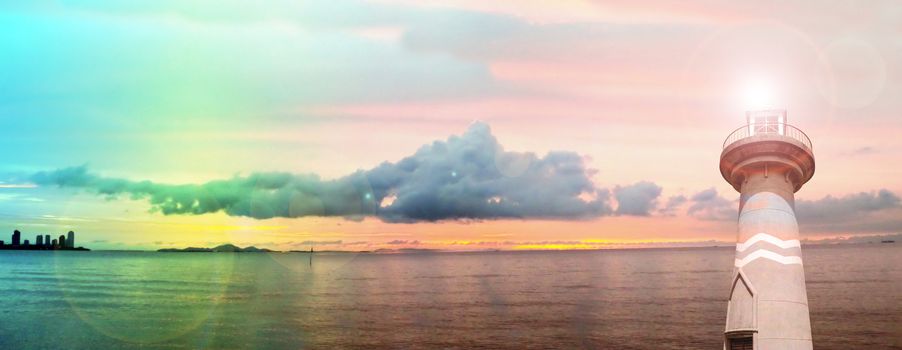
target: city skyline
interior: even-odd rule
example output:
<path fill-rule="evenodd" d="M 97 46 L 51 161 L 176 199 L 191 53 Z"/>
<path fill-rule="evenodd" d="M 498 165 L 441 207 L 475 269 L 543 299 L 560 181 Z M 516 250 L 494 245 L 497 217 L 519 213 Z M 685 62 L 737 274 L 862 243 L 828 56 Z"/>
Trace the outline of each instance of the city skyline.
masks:
<path fill-rule="evenodd" d="M 34 241 L 22 237 L 22 232 L 17 229 L 13 231 L 10 241 L 0 240 L 0 250 L 89 250 L 83 247 L 76 246 L 75 241 L 75 235 L 74 231 L 69 231 L 65 234 L 61 234 L 58 238 L 51 239 L 51 234 L 36 234 Z"/>
<path fill-rule="evenodd" d="M 745 123 L 745 111 L 770 108 L 787 109 L 788 122 L 806 131 L 815 145 L 819 173 L 796 197 L 802 240 L 902 233 L 902 142 L 899 138 L 902 85 L 902 56 L 895 42 L 902 16 L 889 1 L 863 6 L 845 2 L 743 6 L 695 3 L 691 12 L 670 1 L 605 6 L 591 3 L 389 1 L 316 1 L 250 10 L 230 2 L 202 8 L 169 1 L 159 6 L 94 2 L 0 5 L 2 62 L 9 73 L 0 78 L 9 88 L 0 93 L 0 226 L 38 232 L 78 230 L 91 233 L 92 249 L 150 249 L 231 243 L 286 251 L 300 248 L 370 250 L 382 248 L 489 249 L 550 249 L 703 244 L 734 241 L 738 197 L 715 170 L 723 138 Z M 284 184 L 312 191 L 284 191 Z"/>

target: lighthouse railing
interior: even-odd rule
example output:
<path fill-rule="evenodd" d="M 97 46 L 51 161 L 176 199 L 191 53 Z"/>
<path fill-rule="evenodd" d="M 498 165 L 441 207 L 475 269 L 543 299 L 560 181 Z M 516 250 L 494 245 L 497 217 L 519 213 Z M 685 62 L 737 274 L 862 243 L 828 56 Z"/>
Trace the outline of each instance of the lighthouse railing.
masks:
<path fill-rule="evenodd" d="M 754 136 L 765 135 L 778 135 L 788 137 L 800 142 L 809 149 L 813 151 L 813 147 L 809 137 L 803 131 L 798 128 L 788 124 L 781 124 L 784 128 L 756 128 L 752 125 L 745 125 L 738 128 L 728 135 L 723 144 L 723 148 L 726 148 L 730 145 L 740 140 Z"/>

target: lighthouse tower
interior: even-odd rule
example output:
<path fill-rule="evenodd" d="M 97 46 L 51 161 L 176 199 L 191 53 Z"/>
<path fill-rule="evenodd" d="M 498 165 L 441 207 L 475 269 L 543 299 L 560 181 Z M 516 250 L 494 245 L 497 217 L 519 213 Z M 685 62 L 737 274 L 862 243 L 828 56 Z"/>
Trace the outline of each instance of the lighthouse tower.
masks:
<path fill-rule="evenodd" d="M 747 112 L 747 124 L 734 131 L 725 140 L 720 160 L 720 173 L 740 194 L 737 245 L 726 321 L 724 349 L 773 350 L 813 349 L 808 304 L 797 222 L 794 210 L 794 194 L 813 176 L 815 164 L 811 142 L 805 133 L 787 123 L 786 111 L 781 110 Z"/>

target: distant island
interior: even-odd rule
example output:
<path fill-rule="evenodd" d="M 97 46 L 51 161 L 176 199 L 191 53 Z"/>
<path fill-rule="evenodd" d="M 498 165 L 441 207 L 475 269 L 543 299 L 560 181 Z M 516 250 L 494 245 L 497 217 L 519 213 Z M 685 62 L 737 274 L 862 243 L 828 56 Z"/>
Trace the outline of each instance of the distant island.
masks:
<path fill-rule="evenodd" d="M 91 250 L 83 247 L 75 247 L 75 233 L 71 230 L 65 235 L 61 235 L 57 238 L 51 239 L 50 234 L 37 234 L 34 242 L 30 242 L 28 239 L 22 240 L 22 233 L 18 230 L 14 230 L 10 245 L 0 239 L 0 250 L 62 250 L 85 251 Z"/>
<path fill-rule="evenodd" d="M 181 249 L 175 248 L 165 248 L 156 250 L 159 252 L 277 252 L 272 250 L 263 248 L 257 248 L 253 246 L 248 247 L 244 248 L 239 247 L 232 244 L 224 244 L 212 248 L 200 247 L 189 247 Z"/>

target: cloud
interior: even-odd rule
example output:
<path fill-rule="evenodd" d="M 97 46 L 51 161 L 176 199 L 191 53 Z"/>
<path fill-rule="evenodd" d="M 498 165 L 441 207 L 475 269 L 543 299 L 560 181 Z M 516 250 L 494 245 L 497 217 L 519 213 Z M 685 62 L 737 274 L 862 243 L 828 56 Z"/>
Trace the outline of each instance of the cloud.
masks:
<path fill-rule="evenodd" d="M 718 221 L 731 220 L 735 220 L 737 215 L 737 205 L 732 201 L 719 196 L 716 189 L 713 187 L 699 192 L 691 196 L 689 200 L 691 204 L 687 211 L 688 215 L 704 220 L 713 220 Z"/>
<path fill-rule="evenodd" d="M 876 191 L 859 193 L 836 197 L 829 195 L 819 200 L 795 200 L 795 213 L 799 223 L 840 223 L 861 222 L 865 216 L 887 210 L 900 208 L 900 197 L 889 190 L 883 189 Z M 718 195 L 716 189 L 711 188 L 694 194 L 690 199 L 691 205 L 686 213 L 692 216 L 707 220 L 735 220 L 737 215 L 735 203 Z"/>
<path fill-rule="evenodd" d="M 817 200 L 795 200 L 795 215 L 803 233 L 861 233 L 894 232 L 902 231 L 902 198 L 886 188 L 876 191 L 855 193 L 837 197 L 829 195 Z M 694 194 L 689 200 L 691 204 L 687 211 L 688 215 L 702 220 L 733 221 L 737 218 L 737 203 L 719 196 L 714 187 Z"/>
<path fill-rule="evenodd" d="M 177 185 L 103 177 L 90 172 L 85 165 L 32 174 L 31 181 L 38 185 L 83 189 L 112 198 L 127 196 L 132 199 L 149 201 L 152 210 L 167 215 L 179 214 L 190 215 L 223 212 L 229 215 L 264 219 L 276 217 L 340 216 L 352 219 L 374 216 L 388 222 L 409 222 L 466 219 L 536 218 L 551 219 L 581 219 L 610 215 L 609 192 L 594 185 L 590 178 L 594 170 L 588 169 L 579 155 L 571 152 L 551 152 L 541 158 L 532 153 L 505 152 L 485 123 L 474 123 L 465 134 L 423 146 L 415 154 L 394 163 L 385 162 L 370 170 L 362 170 L 334 180 L 324 180 L 315 174 L 257 173 L 199 184 Z M 661 189 L 649 181 L 617 188 L 616 195 L 620 204 L 618 215 L 647 215 Z"/>
<path fill-rule="evenodd" d="M 420 240 L 393 240 L 388 242 L 384 243 L 386 244 L 391 245 L 416 245 L 420 244 Z"/>
<path fill-rule="evenodd" d="M 873 147 L 867 146 L 866 147 L 862 147 L 855 149 L 849 153 L 849 155 L 856 156 L 869 155 L 873 154 L 878 153 L 878 150 Z"/>
<path fill-rule="evenodd" d="M 856 193 L 839 197 L 827 196 L 818 200 L 798 200 L 795 205 L 797 218 L 801 221 L 820 222 L 836 222 L 859 218 L 876 212 L 900 207 L 900 197 L 887 189 L 882 189 L 878 191 Z"/>
<path fill-rule="evenodd" d="M 662 188 L 651 182 L 646 181 L 642 181 L 635 184 L 626 186 L 617 186 L 614 190 L 614 196 L 618 203 L 616 214 L 623 215 L 648 216 L 655 207 L 657 203 L 656 199 L 661 195 Z"/>
<path fill-rule="evenodd" d="M 313 240 L 304 240 L 306 241 L 292 243 L 296 246 L 301 245 L 342 245 L 344 241 L 340 240 L 319 240 L 321 241 Z"/>
<path fill-rule="evenodd" d="M 677 195 L 669 197 L 664 207 L 660 209 L 660 214 L 667 216 L 674 216 L 678 208 L 687 202 L 688 202 L 688 198 L 683 195 Z"/>
<path fill-rule="evenodd" d="M 106 125 L 110 114 L 116 114 L 118 119 L 142 119 L 152 125 L 167 120 L 167 116 L 195 111 L 193 119 L 215 114 L 218 119 L 272 118 L 278 120 L 289 110 L 324 104 L 391 102 L 471 98 L 494 94 L 501 91 L 485 64 L 442 55 L 425 55 L 413 52 L 402 45 L 369 39 L 354 32 L 374 26 L 403 25 L 399 18 L 391 19 L 383 8 L 380 16 L 366 10 L 375 8 L 364 4 L 337 6 L 324 2 L 309 6 L 289 6 L 280 14 L 271 8 L 259 9 L 240 4 L 224 5 L 222 11 L 175 1 L 165 5 L 139 6 L 99 5 L 48 14 L 40 10 L 0 12 L 5 31 L 0 32 L 0 47 L 10 74 L 4 76 L 4 82 L 17 81 L 17 89 L 6 89 L 0 98 L 4 104 L 16 101 L 12 115 L 34 119 L 50 116 L 67 124 L 98 123 L 103 128 L 121 128 Z M 39 105 L 32 102 L 47 96 L 41 82 L 51 80 L 65 92 Z M 190 19 L 214 19 L 232 15 L 253 17 L 248 21 L 194 21 Z M 13 32 L 30 39 L 33 44 L 26 49 L 17 46 Z M 186 55 L 160 55 L 165 52 L 182 52 Z M 284 15 L 290 12 L 301 16 L 293 18 Z M 91 70 L 73 69 L 90 65 Z M 343 27 L 339 31 L 323 27 Z M 297 117 L 315 117 L 298 113 Z"/>
<path fill-rule="evenodd" d="M 902 241 L 902 233 L 897 233 L 895 234 L 863 235 L 859 236 L 849 236 L 832 238 L 814 239 L 809 239 L 803 240 L 803 244 L 851 244 L 872 243 L 876 243 L 887 240 Z"/>

